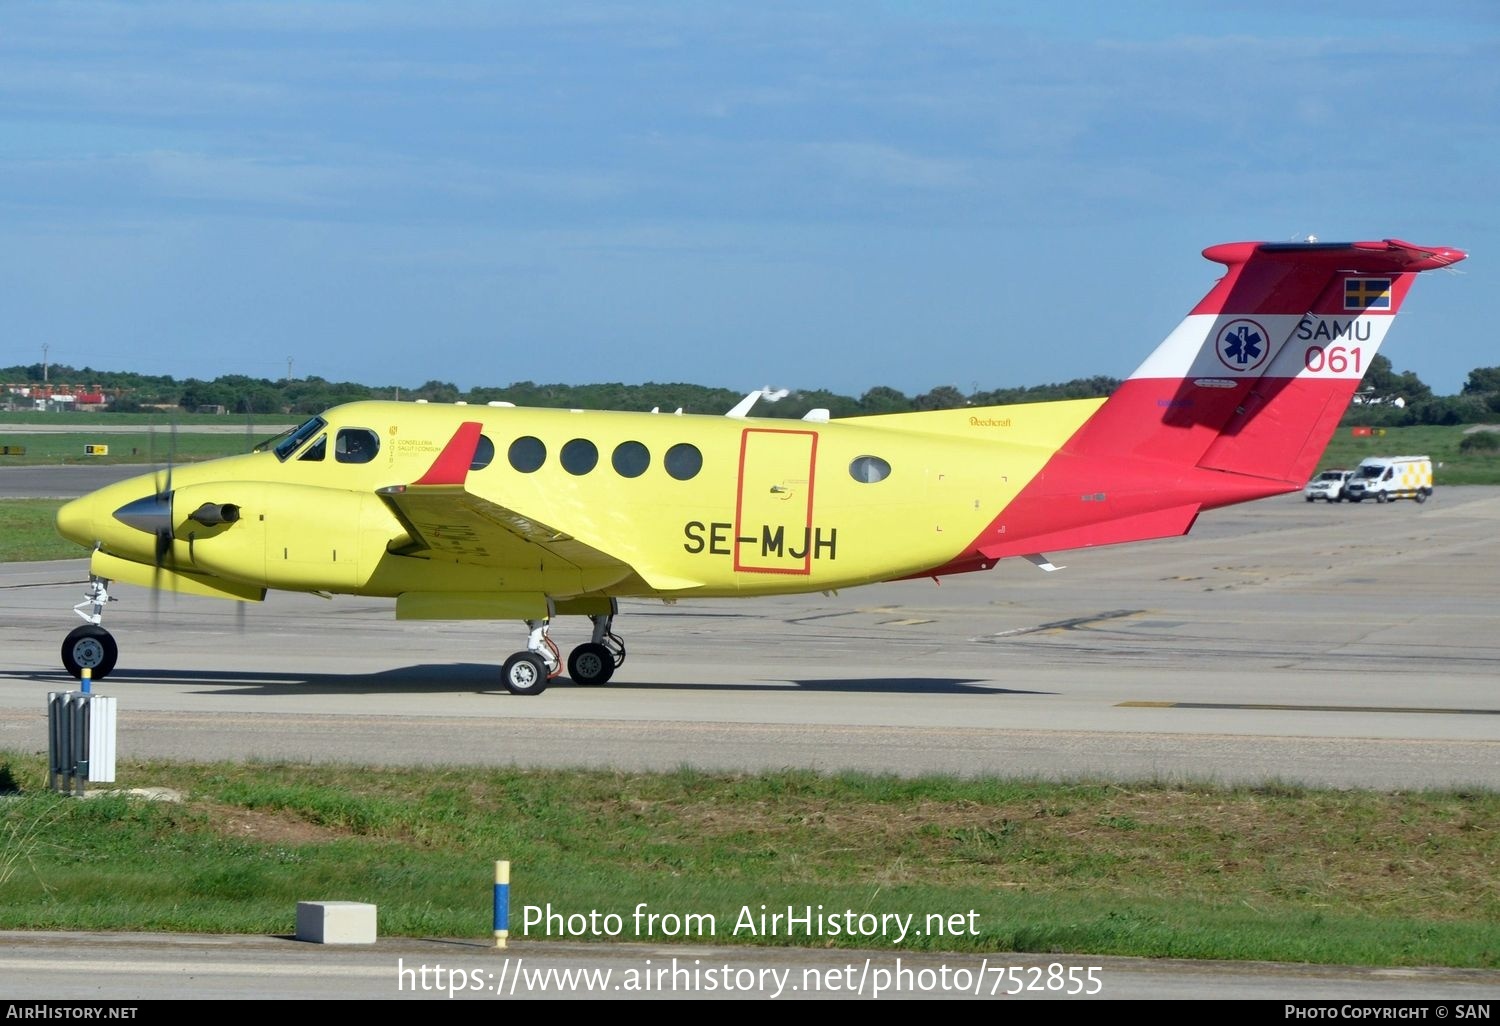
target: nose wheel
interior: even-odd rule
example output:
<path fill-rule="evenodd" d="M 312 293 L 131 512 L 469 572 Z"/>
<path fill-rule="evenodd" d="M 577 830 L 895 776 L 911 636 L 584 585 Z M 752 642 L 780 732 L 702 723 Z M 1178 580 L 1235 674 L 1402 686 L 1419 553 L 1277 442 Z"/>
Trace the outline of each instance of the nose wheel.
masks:
<path fill-rule="evenodd" d="M 86 624 L 76 628 L 68 634 L 61 647 L 61 657 L 64 668 L 75 678 L 81 678 L 84 669 L 89 669 L 92 680 L 99 680 L 108 675 L 115 666 L 118 654 L 117 644 L 110 633 L 100 625 Z"/>

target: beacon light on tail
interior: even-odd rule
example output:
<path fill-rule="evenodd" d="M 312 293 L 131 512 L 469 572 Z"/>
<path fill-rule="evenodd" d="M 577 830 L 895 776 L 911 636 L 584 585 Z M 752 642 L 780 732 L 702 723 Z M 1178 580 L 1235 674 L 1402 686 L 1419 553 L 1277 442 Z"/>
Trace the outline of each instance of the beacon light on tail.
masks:
<path fill-rule="evenodd" d="M 1052 569 L 1047 552 L 1184 534 L 1201 511 L 1303 489 L 1418 274 L 1464 260 L 1458 249 L 1383 242 L 1230 243 L 1203 251 L 1227 270 L 1208 293 L 1109 398 L 797 422 L 751 418 L 744 407 L 718 417 L 361 401 L 336 407 L 252 452 L 111 485 L 61 508 L 58 529 L 91 552 L 89 592 L 76 611 L 85 621 L 62 645 L 63 664 L 75 675 L 106 676 L 117 662 L 117 644 L 101 623 L 113 582 L 256 602 L 271 589 L 393 598 L 398 619 L 517 619 L 525 624 L 525 647 L 505 659 L 501 682 L 515 694 L 537 694 L 564 671 L 579 685 L 605 684 L 627 655 L 613 624 L 622 598 L 734 597 L 835 590 L 876 582 L 982 570 L 1016 555 Z M 554 618 L 572 614 L 589 618 L 588 634 L 564 660 L 550 633 Z"/>

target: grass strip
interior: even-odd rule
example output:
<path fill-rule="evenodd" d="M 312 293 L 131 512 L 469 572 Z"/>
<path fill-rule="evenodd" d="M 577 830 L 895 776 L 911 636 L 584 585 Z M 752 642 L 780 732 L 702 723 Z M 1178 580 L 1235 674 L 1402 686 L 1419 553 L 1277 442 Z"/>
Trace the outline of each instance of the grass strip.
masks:
<path fill-rule="evenodd" d="M 0 807 L 0 928 L 291 933 L 298 900 L 354 900 L 375 903 L 384 935 L 484 938 L 489 932 L 493 862 L 512 862 L 512 938 L 636 941 L 1040 952 L 1399 966 L 1500 967 L 1500 795 L 1488 792 L 1330 792 L 1291 787 L 1071 784 L 787 772 L 754 775 L 448 768 L 394 769 L 302 764 L 122 762 L 121 784 L 172 788 L 185 796 L 175 803 L 121 797 L 65 798 L 45 791 L 45 761 L 38 755 L 0 752 L 0 780 L 17 792 Z M 543 919 L 526 929 L 525 906 Z"/>

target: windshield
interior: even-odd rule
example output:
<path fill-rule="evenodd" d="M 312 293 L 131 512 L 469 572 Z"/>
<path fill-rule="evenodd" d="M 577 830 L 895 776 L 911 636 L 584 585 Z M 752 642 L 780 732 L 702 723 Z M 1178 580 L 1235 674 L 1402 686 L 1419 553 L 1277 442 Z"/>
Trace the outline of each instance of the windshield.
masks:
<path fill-rule="evenodd" d="M 1344 475 L 1342 472 L 1332 471 L 1321 473 L 1319 480 L 1326 481 L 1339 481 Z"/>
<path fill-rule="evenodd" d="M 263 451 L 274 446 L 274 450 L 279 460 L 284 461 L 311 437 L 319 432 L 327 425 L 321 417 L 313 417 L 296 428 L 256 446 L 256 451 Z"/>
<path fill-rule="evenodd" d="M 1360 468 L 1360 477 L 1368 479 L 1378 478 L 1385 469 L 1383 466 L 1375 465 L 1377 466 L 1365 466 Z"/>

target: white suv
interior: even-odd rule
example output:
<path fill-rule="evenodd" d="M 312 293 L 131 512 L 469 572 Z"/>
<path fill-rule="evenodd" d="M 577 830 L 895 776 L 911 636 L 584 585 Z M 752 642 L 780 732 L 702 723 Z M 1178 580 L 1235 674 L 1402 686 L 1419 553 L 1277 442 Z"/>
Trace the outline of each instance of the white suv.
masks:
<path fill-rule="evenodd" d="M 1354 471 L 1342 469 L 1330 469 L 1322 472 L 1308 484 L 1304 490 L 1305 501 L 1312 502 L 1319 499 L 1329 502 L 1342 502 L 1346 497 L 1346 485 L 1353 476 Z"/>

